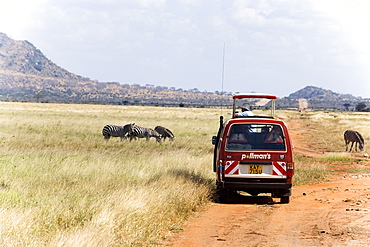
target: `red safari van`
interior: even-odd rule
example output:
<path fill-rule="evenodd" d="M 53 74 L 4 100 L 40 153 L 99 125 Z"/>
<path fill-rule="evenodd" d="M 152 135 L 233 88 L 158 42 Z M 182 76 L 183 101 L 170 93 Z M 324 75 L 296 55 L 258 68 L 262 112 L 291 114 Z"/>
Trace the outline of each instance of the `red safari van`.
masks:
<path fill-rule="evenodd" d="M 261 193 L 271 193 L 271 197 L 276 198 L 280 198 L 280 203 L 289 203 L 289 199 L 291 194 L 292 180 L 294 172 L 293 149 L 287 126 L 283 121 L 275 118 L 275 104 L 276 96 L 267 94 L 238 94 L 233 96 L 234 101 L 232 117 L 224 122 L 223 117 L 220 117 L 220 126 L 217 136 L 213 136 L 214 152 L 214 157 L 213 168 L 216 175 L 216 182 L 219 199 L 221 201 L 227 202 L 231 196 L 239 191 L 246 192 L 252 196 L 256 196 Z M 242 117 L 234 116 L 237 105 L 237 100 L 252 99 L 257 103 L 262 100 L 268 100 L 267 106 L 271 107 L 271 113 L 267 116 L 248 116 Z"/>

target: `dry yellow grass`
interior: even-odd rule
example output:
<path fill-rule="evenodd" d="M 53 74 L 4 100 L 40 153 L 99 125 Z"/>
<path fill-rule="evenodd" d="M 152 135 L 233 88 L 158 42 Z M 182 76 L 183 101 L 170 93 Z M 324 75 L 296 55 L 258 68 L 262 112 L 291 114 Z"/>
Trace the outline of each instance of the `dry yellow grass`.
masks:
<path fill-rule="evenodd" d="M 180 223 L 200 206 L 209 201 L 213 187 L 211 134 L 217 131 L 217 113 L 210 109 L 168 108 L 124 106 L 11 103 L 2 102 L 0 119 L 2 128 L 0 138 L 1 142 L 0 171 L 0 246 L 137 246 L 154 245 L 163 239 L 170 229 L 178 228 Z M 176 141 L 157 144 L 154 140 L 146 141 L 121 142 L 118 137 L 105 142 L 101 133 L 103 126 L 107 124 L 123 125 L 132 122 L 151 129 L 160 124 L 169 128 L 176 134 Z"/>
<path fill-rule="evenodd" d="M 315 112 L 307 114 L 308 118 L 304 122 L 309 125 L 309 127 L 316 130 L 312 132 L 312 136 L 313 144 L 324 150 L 328 152 L 332 152 L 345 151 L 345 147 L 343 135 L 345 131 L 349 129 L 354 130 L 360 132 L 365 140 L 365 144 L 370 138 L 370 127 L 369 123 L 370 119 L 370 113 L 352 112 Z M 366 153 L 367 145 L 366 144 L 364 152 L 362 153 Z"/>
<path fill-rule="evenodd" d="M 154 246 L 159 244 L 171 230 L 181 228 L 181 224 L 195 211 L 201 206 L 210 202 L 214 185 L 214 175 L 212 169 L 213 146 L 210 138 L 217 133 L 220 109 L 194 108 L 176 108 L 128 106 L 56 104 L 41 104 L 6 102 L 0 102 L 0 151 L 0 246 Z M 123 125 L 127 123 L 135 123 L 141 126 L 153 128 L 157 125 L 162 125 L 172 130 L 177 137 L 173 144 L 167 141 L 161 144 L 156 143 L 154 139 L 147 142 L 143 140 L 121 142 L 118 138 L 112 138 L 108 142 L 104 141 L 101 131 L 105 124 Z M 316 118 L 314 112 L 306 121 L 318 129 L 322 127 L 342 133 L 342 128 L 353 124 L 356 114 L 346 114 L 342 116 Z M 343 150 L 342 138 L 332 143 L 323 141 L 319 134 L 314 142 L 329 149 Z M 365 116 L 355 121 L 366 138 L 370 138 L 365 133 L 368 121 Z M 285 118 L 297 116 L 290 112 L 278 112 Z M 223 110 L 223 115 L 228 116 L 229 110 Z M 306 170 L 297 176 L 304 177 Z M 314 133 L 325 133 L 324 129 Z M 339 125 L 333 128 L 331 122 Z"/>
<path fill-rule="evenodd" d="M 281 117 L 301 123 L 301 127 L 305 130 L 304 134 L 306 143 L 310 146 L 312 150 L 317 150 L 317 152 L 326 154 L 321 158 L 315 158 L 303 157 L 299 155 L 295 154 L 295 161 L 296 165 L 294 181 L 295 185 L 307 184 L 320 182 L 328 179 L 331 173 L 340 172 L 364 172 L 368 171 L 360 166 L 358 169 L 346 170 L 346 167 L 358 160 L 358 156 L 366 156 L 370 129 L 370 114 L 357 112 L 327 112 L 320 111 L 316 112 L 299 113 L 289 112 L 279 112 Z M 343 135 L 347 129 L 359 131 L 365 139 L 365 146 L 364 151 L 351 153 L 345 151 L 345 145 Z"/>

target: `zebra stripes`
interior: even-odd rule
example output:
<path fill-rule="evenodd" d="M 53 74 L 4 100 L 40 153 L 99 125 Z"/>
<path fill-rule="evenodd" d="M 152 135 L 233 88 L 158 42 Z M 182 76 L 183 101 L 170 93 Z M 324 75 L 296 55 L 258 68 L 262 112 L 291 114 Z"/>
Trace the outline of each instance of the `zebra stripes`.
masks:
<path fill-rule="evenodd" d="M 168 137 L 170 141 L 173 141 L 175 138 L 174 134 L 168 129 L 162 126 L 157 126 L 153 129 L 156 131 L 160 134 L 162 135 L 163 141 Z"/>
<path fill-rule="evenodd" d="M 145 138 L 148 142 L 151 137 L 154 137 L 159 144 L 168 137 L 170 141 L 173 141 L 175 137 L 173 133 L 168 129 L 162 126 L 156 126 L 154 130 L 150 128 L 141 127 L 134 124 L 135 123 L 131 123 L 124 126 L 110 125 L 104 126 L 102 133 L 106 142 L 112 137 L 120 137 L 122 142 L 123 140 L 128 139 L 131 141 L 138 138 Z"/>
<path fill-rule="evenodd" d="M 104 137 L 104 138 L 107 142 L 110 138 L 111 137 L 120 137 L 122 142 L 125 138 L 127 138 L 131 132 L 131 126 L 135 124 L 128 124 L 124 126 L 108 125 L 104 126 L 102 133 Z"/>
<path fill-rule="evenodd" d="M 152 129 L 148 128 L 141 127 L 136 125 L 131 125 L 131 133 L 129 134 L 130 142 L 132 139 L 141 138 L 146 138 L 146 139 L 148 142 L 150 138 L 153 137 L 155 138 L 157 142 L 161 143 L 162 142 L 161 135 L 156 131 Z"/>

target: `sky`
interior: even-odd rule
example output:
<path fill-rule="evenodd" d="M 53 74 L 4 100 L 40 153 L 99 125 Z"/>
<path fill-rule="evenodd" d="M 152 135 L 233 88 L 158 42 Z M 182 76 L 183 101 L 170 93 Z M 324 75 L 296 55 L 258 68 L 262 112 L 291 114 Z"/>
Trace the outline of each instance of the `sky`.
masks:
<path fill-rule="evenodd" d="M 33 44 L 55 63 L 73 73 L 101 82 L 118 82 L 124 84 L 134 84 L 158 86 L 187 90 L 196 89 L 200 91 L 248 92 L 269 93 L 283 98 L 307 86 L 314 86 L 331 90 L 338 93 L 370 98 L 370 1 L 364 0 L 171 0 L 0 0 L 0 31 L 17 40 L 27 40 Z"/>

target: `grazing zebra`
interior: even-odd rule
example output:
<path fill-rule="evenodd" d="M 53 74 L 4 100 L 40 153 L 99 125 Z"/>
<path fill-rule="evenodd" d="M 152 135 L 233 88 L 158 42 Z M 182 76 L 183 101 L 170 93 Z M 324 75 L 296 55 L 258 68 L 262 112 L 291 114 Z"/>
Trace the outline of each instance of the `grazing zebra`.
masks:
<path fill-rule="evenodd" d="M 168 129 L 164 127 L 160 126 L 157 126 L 153 129 L 156 131 L 160 134 L 161 134 L 161 135 L 163 139 L 163 141 L 168 137 L 170 141 L 173 141 L 175 138 L 174 134 Z"/>
<path fill-rule="evenodd" d="M 359 147 L 360 151 L 362 151 L 364 147 L 364 140 L 360 133 L 356 131 L 348 130 L 347 129 L 344 133 L 344 138 L 346 146 L 346 153 L 348 149 L 348 145 L 351 141 L 352 143 L 352 144 L 349 151 L 351 152 L 352 150 L 353 145 L 355 144 L 355 149 L 357 152 L 357 144 Z"/>
<path fill-rule="evenodd" d="M 135 124 L 126 124 L 125 126 L 107 125 L 103 127 L 102 133 L 104 137 L 104 138 L 107 142 L 110 138 L 111 137 L 120 137 L 122 141 L 130 135 L 132 127 Z"/>
<path fill-rule="evenodd" d="M 152 129 L 148 128 L 141 127 L 133 124 L 132 126 L 131 124 L 131 133 L 129 134 L 130 142 L 132 139 L 141 138 L 146 138 L 147 141 L 149 141 L 150 137 L 155 137 L 157 142 L 161 143 L 162 142 L 161 135 L 156 131 Z"/>

